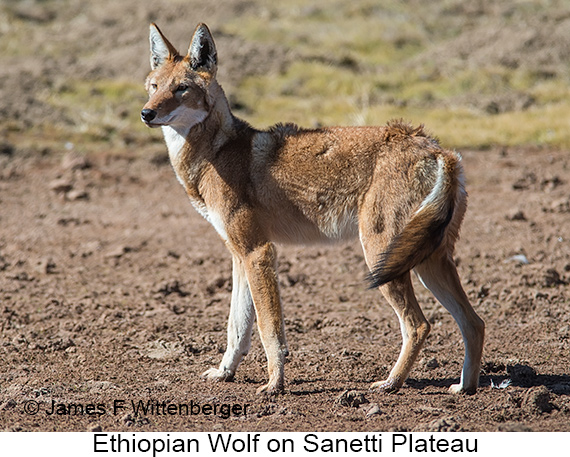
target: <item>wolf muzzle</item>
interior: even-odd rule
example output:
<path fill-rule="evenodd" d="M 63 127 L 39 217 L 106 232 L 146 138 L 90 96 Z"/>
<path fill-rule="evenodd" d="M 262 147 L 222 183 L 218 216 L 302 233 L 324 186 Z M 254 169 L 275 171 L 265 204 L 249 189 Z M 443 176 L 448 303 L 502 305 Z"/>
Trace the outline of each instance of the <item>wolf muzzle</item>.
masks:
<path fill-rule="evenodd" d="M 151 122 L 157 115 L 157 111 L 150 109 L 143 109 L 141 112 L 141 118 L 143 122 Z"/>

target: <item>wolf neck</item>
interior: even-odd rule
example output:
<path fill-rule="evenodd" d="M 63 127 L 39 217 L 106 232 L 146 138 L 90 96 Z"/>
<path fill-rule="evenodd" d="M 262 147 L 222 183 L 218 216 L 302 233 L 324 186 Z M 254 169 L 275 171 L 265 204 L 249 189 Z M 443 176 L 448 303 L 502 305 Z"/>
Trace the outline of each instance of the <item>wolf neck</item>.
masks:
<path fill-rule="evenodd" d="M 210 159 L 222 145 L 226 143 L 234 134 L 234 117 L 231 112 L 228 102 L 221 88 L 217 83 L 213 81 L 210 91 L 212 103 L 209 112 L 197 111 L 193 121 L 185 125 L 173 125 L 163 126 L 162 129 L 171 162 L 180 180 L 184 182 L 189 178 L 188 173 L 202 162 Z"/>
<path fill-rule="evenodd" d="M 172 126 L 168 125 L 162 127 L 163 134 L 171 162 L 173 165 L 178 161 L 185 146 L 187 137 L 191 128 L 187 126 Z"/>

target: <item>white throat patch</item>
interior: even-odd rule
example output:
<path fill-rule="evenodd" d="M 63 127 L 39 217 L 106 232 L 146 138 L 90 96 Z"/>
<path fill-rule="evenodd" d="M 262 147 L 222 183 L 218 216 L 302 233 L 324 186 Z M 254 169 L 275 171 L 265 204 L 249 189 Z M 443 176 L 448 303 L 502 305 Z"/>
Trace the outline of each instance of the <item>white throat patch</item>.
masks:
<path fill-rule="evenodd" d="M 177 160 L 180 152 L 186 143 L 186 139 L 189 133 L 190 127 L 182 129 L 175 128 L 169 125 L 167 126 L 163 126 L 162 129 L 165 141 L 172 164 Z"/>
<path fill-rule="evenodd" d="M 207 117 L 208 112 L 200 109 L 193 109 L 181 106 L 172 111 L 170 118 L 175 122 L 171 124 L 163 126 L 162 130 L 171 160 L 174 164 L 186 142 L 187 137 L 192 127 L 201 122 Z"/>

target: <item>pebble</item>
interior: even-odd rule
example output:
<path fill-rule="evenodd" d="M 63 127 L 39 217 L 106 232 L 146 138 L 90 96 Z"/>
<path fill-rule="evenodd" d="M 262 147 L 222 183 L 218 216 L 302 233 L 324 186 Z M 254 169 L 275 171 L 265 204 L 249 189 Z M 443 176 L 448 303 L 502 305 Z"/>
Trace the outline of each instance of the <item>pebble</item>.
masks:
<path fill-rule="evenodd" d="M 381 411 L 379 405 L 375 403 L 373 403 L 366 411 L 366 417 L 368 418 L 375 415 L 380 415 L 381 413 Z"/>
<path fill-rule="evenodd" d="M 426 364 L 426 367 L 429 369 L 435 369 L 440 367 L 439 363 L 436 358 L 431 358 L 433 359 L 428 360 Z"/>
<path fill-rule="evenodd" d="M 83 190 L 74 190 L 72 189 L 65 194 L 65 198 L 70 201 L 85 200 L 89 200 L 89 193 Z"/>
<path fill-rule="evenodd" d="M 358 408 L 360 405 L 365 404 L 370 402 L 364 395 L 364 394 L 359 392 L 346 390 L 336 400 L 340 405 L 345 406 Z"/>
<path fill-rule="evenodd" d="M 52 180 L 49 184 L 49 188 L 56 193 L 66 193 L 70 191 L 73 187 L 73 183 L 68 179 L 66 178 L 60 178 Z"/>
<path fill-rule="evenodd" d="M 518 210 L 515 211 L 511 213 L 512 214 L 507 215 L 507 219 L 511 221 L 527 221 L 527 218 L 523 212 L 524 211 Z"/>

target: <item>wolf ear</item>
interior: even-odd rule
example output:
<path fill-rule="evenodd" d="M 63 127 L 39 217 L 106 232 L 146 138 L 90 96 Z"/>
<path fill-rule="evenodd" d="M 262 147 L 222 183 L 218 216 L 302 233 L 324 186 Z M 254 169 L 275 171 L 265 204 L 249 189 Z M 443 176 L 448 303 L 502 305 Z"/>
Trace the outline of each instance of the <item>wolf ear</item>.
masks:
<path fill-rule="evenodd" d="M 176 57 L 178 53 L 174 47 L 166 38 L 162 33 L 156 24 L 152 23 L 150 26 L 150 59 L 151 69 L 153 70 L 160 66 L 166 59 Z"/>
<path fill-rule="evenodd" d="M 201 23 L 197 27 L 194 33 L 188 52 L 188 56 L 192 70 L 205 70 L 212 74 L 215 74 L 217 67 L 217 51 L 210 31 L 206 25 Z"/>

